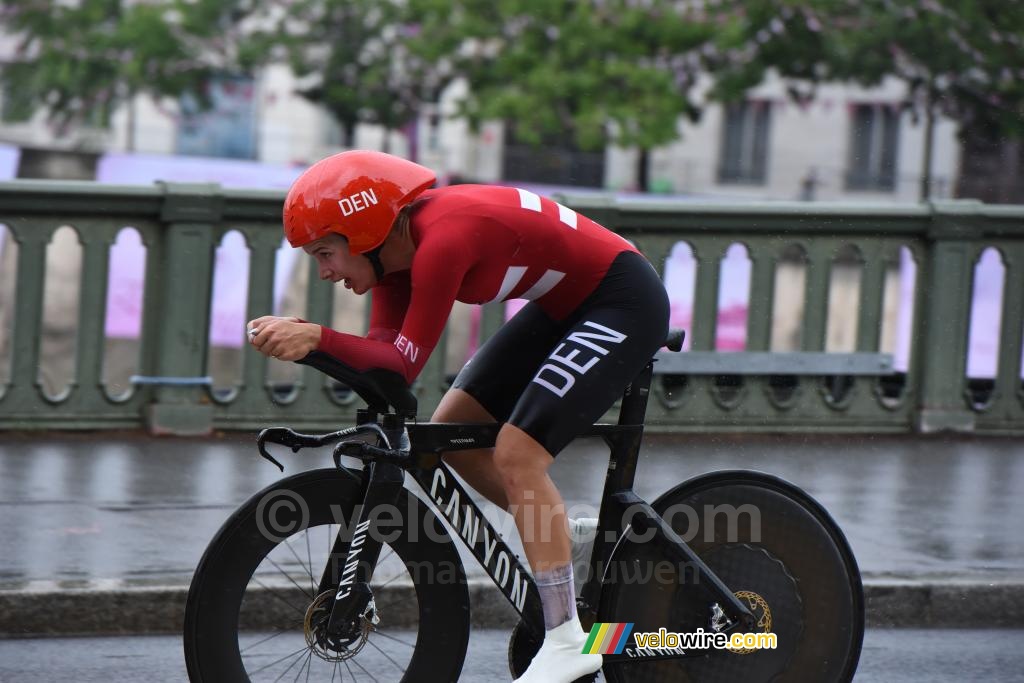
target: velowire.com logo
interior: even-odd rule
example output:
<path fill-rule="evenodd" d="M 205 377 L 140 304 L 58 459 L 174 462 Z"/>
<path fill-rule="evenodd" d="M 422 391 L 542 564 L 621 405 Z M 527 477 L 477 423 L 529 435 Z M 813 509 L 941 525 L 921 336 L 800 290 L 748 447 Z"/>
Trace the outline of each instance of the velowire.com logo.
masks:
<path fill-rule="evenodd" d="M 633 629 L 634 623 L 595 623 L 583 648 L 582 654 L 621 654 L 623 649 L 629 643 L 629 636 Z"/>
<path fill-rule="evenodd" d="M 668 632 L 664 627 L 655 632 L 633 632 L 634 623 L 595 623 L 582 650 L 582 654 L 620 655 L 625 648 L 630 656 L 666 652 L 681 654 L 693 650 L 725 649 L 739 653 L 759 649 L 775 649 L 777 645 L 777 635 L 773 633 L 738 633 L 730 634 L 706 631 L 700 627 L 693 633 Z"/>

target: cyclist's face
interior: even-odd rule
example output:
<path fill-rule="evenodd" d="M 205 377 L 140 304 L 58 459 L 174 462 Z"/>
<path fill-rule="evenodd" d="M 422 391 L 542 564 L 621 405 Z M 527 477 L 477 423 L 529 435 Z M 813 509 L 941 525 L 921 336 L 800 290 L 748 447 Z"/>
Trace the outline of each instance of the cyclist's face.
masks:
<path fill-rule="evenodd" d="M 302 248 L 317 260 L 320 279 L 344 283 L 345 287 L 357 294 L 364 294 L 375 282 L 375 274 L 369 260 L 363 256 L 350 254 L 346 240 L 342 237 L 332 234 L 307 244 Z"/>

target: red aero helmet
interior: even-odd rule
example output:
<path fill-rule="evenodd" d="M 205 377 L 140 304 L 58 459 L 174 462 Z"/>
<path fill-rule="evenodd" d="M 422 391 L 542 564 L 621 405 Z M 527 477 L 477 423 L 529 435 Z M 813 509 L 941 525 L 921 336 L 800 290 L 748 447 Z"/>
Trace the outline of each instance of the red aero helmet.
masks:
<path fill-rule="evenodd" d="M 401 209 L 436 181 L 435 173 L 429 169 L 399 157 L 375 151 L 353 150 L 330 156 L 314 164 L 295 180 L 285 199 L 283 214 L 285 236 L 293 247 L 301 247 L 332 232 L 346 237 L 352 255 L 368 252 L 383 243 Z"/>

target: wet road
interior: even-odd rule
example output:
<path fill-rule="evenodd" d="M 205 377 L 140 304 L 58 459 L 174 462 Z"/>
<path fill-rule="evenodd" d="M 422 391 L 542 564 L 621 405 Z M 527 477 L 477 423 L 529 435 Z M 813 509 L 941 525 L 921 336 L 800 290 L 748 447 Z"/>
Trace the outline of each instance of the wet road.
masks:
<path fill-rule="evenodd" d="M 57 581 L 66 586 L 97 578 L 144 582 L 187 581 L 208 540 L 237 504 L 283 475 L 256 455 L 251 434 L 231 433 L 208 439 L 153 439 L 138 435 L 113 433 L 36 435 L 7 433 L 0 442 L 0 507 L 5 519 L 0 531 L 0 583 L 10 588 L 28 581 Z M 638 468 L 637 491 L 652 498 L 683 479 L 715 469 L 750 468 L 777 474 L 805 488 L 830 511 L 847 534 L 865 575 L 988 577 L 1024 576 L 1024 533 L 1018 523 L 1024 516 L 1024 445 L 1016 439 L 781 436 L 700 436 L 649 436 Z M 558 458 L 552 472 L 571 510 L 585 515 L 599 499 L 607 454 L 598 441 L 576 443 Z M 289 473 L 330 464 L 328 452 L 282 455 Z"/>
<path fill-rule="evenodd" d="M 966 681 L 985 681 L 989 683 L 1021 682 L 1024 669 L 1024 651 L 1018 646 L 1024 639 L 1024 631 L 886 630 L 868 630 L 855 683 L 962 683 Z M 166 636 L 115 638 L 0 640 L 0 681 L 15 683 L 36 680 L 73 680 L 79 683 L 102 683 L 128 681 L 146 681 L 150 683 L 180 683 L 186 679 L 179 638 Z M 506 631 L 488 630 L 474 632 L 461 681 L 468 683 L 496 683 L 510 680 L 505 658 L 508 636 Z M 355 681 L 372 679 L 346 676 L 343 680 Z M 381 670 L 373 673 L 383 678 Z"/>

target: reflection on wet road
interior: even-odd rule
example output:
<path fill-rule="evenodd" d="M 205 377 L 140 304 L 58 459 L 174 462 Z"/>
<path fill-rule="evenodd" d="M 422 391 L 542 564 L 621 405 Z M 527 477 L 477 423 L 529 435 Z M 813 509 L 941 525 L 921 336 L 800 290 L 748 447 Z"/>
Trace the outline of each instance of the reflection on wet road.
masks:
<path fill-rule="evenodd" d="M 745 468 L 774 473 L 803 487 L 831 511 L 848 536 L 864 573 L 870 575 L 1024 575 L 1024 532 L 1017 524 L 1024 516 L 1024 449 L 1020 440 L 889 436 L 655 436 L 647 438 L 638 469 L 637 491 L 650 499 L 684 479 L 717 469 Z M 251 434 L 228 434 L 208 439 L 154 439 L 134 434 L 82 434 L 6 435 L 0 446 L 0 501 L 5 519 L 0 534 L 0 582 L 10 585 L 27 580 L 56 580 L 72 583 L 93 577 L 139 580 L 188 579 L 208 540 L 236 505 L 282 475 L 256 455 Z M 552 472 L 572 512 L 585 515 L 598 501 L 605 473 L 606 451 L 599 441 L 583 441 L 559 455 Z M 281 455 L 289 473 L 330 464 L 328 451 Z M 490 516 L 504 528 L 503 513 L 492 511 Z"/>

